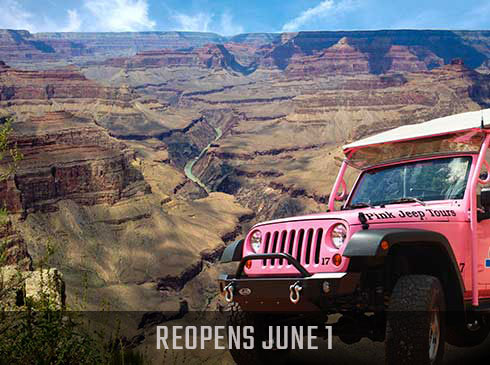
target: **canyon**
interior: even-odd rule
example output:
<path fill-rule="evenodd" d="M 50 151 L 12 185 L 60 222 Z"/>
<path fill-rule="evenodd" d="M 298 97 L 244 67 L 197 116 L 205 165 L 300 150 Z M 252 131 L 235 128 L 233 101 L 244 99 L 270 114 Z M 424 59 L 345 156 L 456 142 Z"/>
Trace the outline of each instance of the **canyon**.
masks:
<path fill-rule="evenodd" d="M 66 283 L 67 305 L 71 308 L 146 311 L 218 310 L 223 307 L 215 280 L 220 270 L 233 270 L 233 265 L 220 265 L 215 262 L 226 245 L 245 234 L 253 224 L 263 220 L 326 210 L 326 202 L 342 156 L 340 147 L 347 142 L 400 125 L 411 124 L 441 116 L 490 107 L 490 31 L 412 31 L 306 32 L 274 34 L 245 34 L 227 37 L 209 33 L 164 32 L 122 33 L 31 33 L 20 30 L 0 30 L 0 120 L 12 120 L 12 142 L 24 156 L 13 176 L 0 183 L 0 197 L 9 210 L 12 223 L 2 236 L 12 237 L 12 262 L 18 261 L 30 268 L 44 256 L 48 245 L 55 248 L 49 262 L 62 273 Z"/>

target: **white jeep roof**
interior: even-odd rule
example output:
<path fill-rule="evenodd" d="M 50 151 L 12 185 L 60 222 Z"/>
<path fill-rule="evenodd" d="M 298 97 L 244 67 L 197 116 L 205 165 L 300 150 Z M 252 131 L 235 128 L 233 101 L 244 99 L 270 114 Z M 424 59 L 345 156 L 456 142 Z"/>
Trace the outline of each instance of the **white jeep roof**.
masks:
<path fill-rule="evenodd" d="M 462 113 L 435 119 L 422 123 L 402 126 L 388 131 L 377 134 L 343 146 L 344 152 L 349 149 L 384 143 L 401 141 L 421 138 L 474 129 L 481 127 L 483 117 L 484 126 L 490 126 L 490 109 L 484 109 L 484 110 Z"/>

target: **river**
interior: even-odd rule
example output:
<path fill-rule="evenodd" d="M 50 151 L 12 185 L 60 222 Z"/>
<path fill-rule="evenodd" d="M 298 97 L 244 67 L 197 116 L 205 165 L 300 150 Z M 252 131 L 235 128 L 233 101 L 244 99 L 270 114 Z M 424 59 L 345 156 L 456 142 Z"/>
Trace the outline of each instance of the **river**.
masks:
<path fill-rule="evenodd" d="M 201 187 L 208 193 L 210 192 L 206 185 L 197 177 L 193 174 L 192 170 L 195 164 L 205 155 L 207 151 L 213 143 L 220 139 L 222 135 L 222 130 L 218 127 L 214 128 L 216 135 L 215 139 L 204 148 L 197 157 L 188 161 L 185 166 L 184 170 L 186 177 Z"/>

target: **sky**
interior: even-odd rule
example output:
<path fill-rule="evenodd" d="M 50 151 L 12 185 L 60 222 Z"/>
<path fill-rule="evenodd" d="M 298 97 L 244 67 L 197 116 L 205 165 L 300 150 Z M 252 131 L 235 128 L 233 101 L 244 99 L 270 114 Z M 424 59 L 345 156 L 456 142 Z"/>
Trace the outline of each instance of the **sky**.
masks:
<path fill-rule="evenodd" d="M 383 29 L 453 29 L 490 30 L 490 0 L 430 0 L 395 1 L 391 0 L 41 0 L 0 0 L 0 28 L 17 29 L 25 29 L 34 32 L 80 32 L 165 31 L 171 30 L 212 32 L 227 36 L 241 33 L 256 32 L 293 32 L 303 30 L 360 30 Z"/>

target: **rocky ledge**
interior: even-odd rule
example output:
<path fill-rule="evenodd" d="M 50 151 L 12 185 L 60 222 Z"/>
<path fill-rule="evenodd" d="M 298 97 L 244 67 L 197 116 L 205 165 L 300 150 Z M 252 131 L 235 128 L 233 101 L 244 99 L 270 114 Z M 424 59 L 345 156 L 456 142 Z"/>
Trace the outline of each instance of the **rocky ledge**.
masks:
<path fill-rule="evenodd" d="M 55 70 L 31 71 L 15 69 L 10 67 L 2 61 L 0 61 L 0 101 L 25 100 L 47 100 L 55 98 L 60 99 L 85 98 L 108 99 L 122 101 L 127 101 L 131 99 L 131 90 L 123 87 L 119 88 L 105 87 L 93 81 L 89 80 L 75 68 L 71 67 Z"/>
<path fill-rule="evenodd" d="M 7 181 L 0 184 L 0 197 L 5 201 L 10 211 L 24 214 L 38 210 L 51 211 L 56 209 L 55 203 L 63 199 L 71 199 L 83 205 L 91 205 L 101 203 L 113 204 L 122 199 L 138 194 L 150 193 L 150 189 L 137 168 L 133 166 L 135 155 L 126 145 L 110 137 L 104 130 L 88 120 L 74 117 L 67 112 L 51 112 L 25 122 L 14 123 L 14 132 L 12 143 L 16 144 L 23 157 L 16 174 Z"/>
<path fill-rule="evenodd" d="M 227 69 L 242 73 L 247 73 L 254 70 L 253 68 L 249 70 L 250 67 L 244 66 L 237 61 L 235 57 L 224 45 L 218 44 L 209 44 L 199 48 L 183 50 L 172 50 L 166 49 L 141 52 L 132 57 L 126 58 L 116 58 L 107 60 L 104 64 L 109 66 L 118 67 L 124 67 L 128 69 L 163 67 L 195 67 L 215 69 Z"/>

